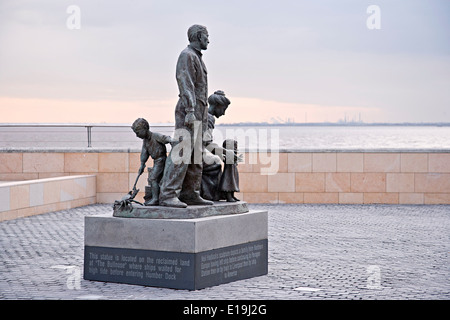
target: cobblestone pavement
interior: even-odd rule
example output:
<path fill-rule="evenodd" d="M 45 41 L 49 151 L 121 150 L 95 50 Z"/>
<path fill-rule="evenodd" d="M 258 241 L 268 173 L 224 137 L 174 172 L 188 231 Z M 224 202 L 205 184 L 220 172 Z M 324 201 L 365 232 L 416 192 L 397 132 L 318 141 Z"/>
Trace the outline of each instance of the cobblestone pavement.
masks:
<path fill-rule="evenodd" d="M 269 210 L 269 275 L 234 282 L 197 291 L 178 290 L 91 281 L 82 279 L 84 240 L 84 216 L 111 212 L 111 205 L 95 205 L 2 222 L 0 224 L 0 299 L 169 299 L 173 300 L 184 299 L 247 299 L 256 300 L 265 299 L 295 300 L 326 299 L 422 299 L 445 300 L 450 298 L 449 256 L 450 250 L 450 206 L 331 205 L 273 205 L 251 204 L 250 209 Z"/>

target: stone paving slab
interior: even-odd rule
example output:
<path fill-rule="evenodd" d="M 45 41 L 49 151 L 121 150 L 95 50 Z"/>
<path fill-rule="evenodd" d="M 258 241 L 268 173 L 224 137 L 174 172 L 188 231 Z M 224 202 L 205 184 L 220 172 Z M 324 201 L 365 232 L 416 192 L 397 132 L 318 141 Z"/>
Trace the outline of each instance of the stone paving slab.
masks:
<path fill-rule="evenodd" d="M 450 244 L 450 206 L 398 205 L 275 205 L 249 204 L 249 210 L 269 210 L 269 275 L 244 280 L 196 291 L 178 290 L 83 280 L 84 216 L 112 213 L 112 205 L 95 205 L 0 222 L 0 300 L 15 299 L 115 299 L 132 300 L 149 299 L 172 300 L 213 300 L 217 299 L 234 300 L 314 300 L 319 299 L 372 300 L 376 299 L 385 300 L 400 299 L 405 300 L 448 300 L 450 296 L 450 266 L 449 262 Z"/>

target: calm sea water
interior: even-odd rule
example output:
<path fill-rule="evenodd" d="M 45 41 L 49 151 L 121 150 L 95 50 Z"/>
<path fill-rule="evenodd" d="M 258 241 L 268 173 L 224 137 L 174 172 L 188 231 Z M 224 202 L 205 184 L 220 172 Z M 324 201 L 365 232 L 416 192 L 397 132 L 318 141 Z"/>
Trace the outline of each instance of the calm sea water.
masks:
<path fill-rule="evenodd" d="M 232 133 L 239 133 L 239 129 L 245 132 L 254 130 L 258 130 L 258 140 L 254 139 L 245 144 L 250 148 L 258 147 L 263 148 L 265 143 L 274 149 L 278 146 L 279 149 L 309 149 L 313 150 L 320 149 L 434 149 L 450 149 L 450 126 L 444 126 L 336 126 L 271 126 L 259 128 L 244 127 L 232 128 L 223 126 L 218 128 L 222 134 L 226 135 L 228 130 Z M 267 142 L 263 139 L 267 136 Z"/>
<path fill-rule="evenodd" d="M 240 149 L 279 149 L 310 150 L 331 149 L 336 150 L 343 149 L 450 149 L 450 126 L 253 126 L 222 126 L 218 125 L 214 132 L 215 141 L 219 143 L 225 138 L 233 138 L 238 140 Z M 73 128 L 35 127 L 17 128 L 0 126 L 0 147 L 28 147 L 47 148 L 56 147 L 83 148 L 87 146 L 87 131 L 85 127 Z M 92 147 L 106 148 L 124 147 L 139 149 L 142 142 L 134 134 L 129 127 L 112 128 L 108 127 L 93 127 L 92 132 Z M 151 129 L 171 136 L 174 130 L 170 127 L 156 126 Z"/>

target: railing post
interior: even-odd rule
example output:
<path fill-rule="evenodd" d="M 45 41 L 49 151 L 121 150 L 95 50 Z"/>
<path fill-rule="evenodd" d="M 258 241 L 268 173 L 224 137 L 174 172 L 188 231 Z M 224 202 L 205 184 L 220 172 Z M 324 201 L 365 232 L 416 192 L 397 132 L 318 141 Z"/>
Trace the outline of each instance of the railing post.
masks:
<path fill-rule="evenodd" d="M 92 147 L 91 142 L 91 132 L 92 126 L 86 126 L 87 130 L 88 147 L 88 148 Z"/>

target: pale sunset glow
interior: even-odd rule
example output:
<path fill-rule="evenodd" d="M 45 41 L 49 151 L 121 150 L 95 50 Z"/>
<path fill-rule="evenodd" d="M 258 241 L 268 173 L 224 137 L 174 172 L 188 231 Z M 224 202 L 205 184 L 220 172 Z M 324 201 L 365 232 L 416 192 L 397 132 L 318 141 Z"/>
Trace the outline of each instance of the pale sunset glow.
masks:
<path fill-rule="evenodd" d="M 135 100 L 128 101 L 102 100 L 88 101 L 49 99 L 33 99 L 9 98 L 1 97 L 0 102 L 1 106 L 8 106 L 8 112 L 2 115 L 1 122 L 8 123 L 130 123 L 137 117 L 145 117 L 153 123 L 173 123 L 173 110 L 177 100 Z M 267 122 L 271 123 L 275 121 L 308 122 L 334 122 L 342 120 L 343 115 L 356 119 L 362 113 L 376 119 L 382 120 L 383 111 L 373 108 L 363 108 L 339 106 L 325 106 L 309 104 L 291 103 L 273 101 L 250 98 L 234 97 L 224 117 L 220 118 L 216 123 L 235 123 L 239 118 L 239 122 Z M 274 110 L 280 111 L 275 115 Z"/>

